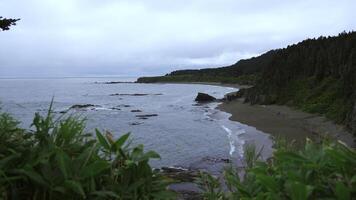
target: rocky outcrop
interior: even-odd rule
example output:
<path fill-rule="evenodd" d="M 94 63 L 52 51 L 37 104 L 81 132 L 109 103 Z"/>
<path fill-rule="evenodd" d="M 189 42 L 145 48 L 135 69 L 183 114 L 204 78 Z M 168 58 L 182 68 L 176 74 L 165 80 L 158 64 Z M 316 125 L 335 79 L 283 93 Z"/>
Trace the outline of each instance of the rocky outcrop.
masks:
<path fill-rule="evenodd" d="M 82 109 L 91 107 L 95 107 L 98 105 L 88 104 L 78 104 L 71 106 L 70 109 Z"/>
<path fill-rule="evenodd" d="M 139 119 L 147 119 L 151 117 L 156 117 L 159 115 L 157 114 L 143 114 L 141 115 L 137 115 L 135 116 Z"/>
<path fill-rule="evenodd" d="M 239 91 L 229 93 L 224 96 L 223 101 L 232 101 L 236 99 L 241 98 L 243 97 L 247 90 L 246 88 L 242 88 L 244 89 L 239 89 Z"/>
<path fill-rule="evenodd" d="M 142 93 L 135 93 L 131 94 L 123 93 L 116 93 L 114 94 L 110 94 L 110 96 L 146 96 L 151 95 L 155 96 L 164 95 L 161 93 L 150 94 Z"/>
<path fill-rule="evenodd" d="M 168 188 L 170 188 L 168 189 L 177 193 L 177 199 L 180 200 L 202 200 L 202 192 L 197 183 L 196 182 L 199 178 L 199 171 L 197 170 L 188 169 L 177 167 L 179 168 L 173 167 L 162 167 L 160 171 L 165 176 L 171 179 L 174 183 L 170 184 Z"/>
<path fill-rule="evenodd" d="M 216 99 L 216 98 L 210 95 L 205 93 L 200 93 L 200 91 L 195 99 L 195 101 L 200 102 L 208 102 L 215 101 Z"/>
<path fill-rule="evenodd" d="M 159 115 L 157 114 L 144 114 L 142 115 L 137 115 L 135 116 L 140 118 L 141 117 L 154 117 Z"/>

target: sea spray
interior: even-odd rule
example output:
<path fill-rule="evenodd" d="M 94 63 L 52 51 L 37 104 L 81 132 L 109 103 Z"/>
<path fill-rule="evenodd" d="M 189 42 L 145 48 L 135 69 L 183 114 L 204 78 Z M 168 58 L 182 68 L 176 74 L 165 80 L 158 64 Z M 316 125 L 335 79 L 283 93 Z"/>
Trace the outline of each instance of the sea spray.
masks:
<path fill-rule="evenodd" d="M 244 129 L 240 129 L 235 132 L 235 135 L 230 129 L 223 125 L 220 126 L 229 134 L 227 135 L 229 142 L 230 146 L 230 150 L 229 153 L 231 157 L 236 150 L 237 147 L 237 152 L 240 158 L 241 157 L 243 156 L 243 150 L 244 140 L 238 137 L 246 132 L 245 131 Z"/>

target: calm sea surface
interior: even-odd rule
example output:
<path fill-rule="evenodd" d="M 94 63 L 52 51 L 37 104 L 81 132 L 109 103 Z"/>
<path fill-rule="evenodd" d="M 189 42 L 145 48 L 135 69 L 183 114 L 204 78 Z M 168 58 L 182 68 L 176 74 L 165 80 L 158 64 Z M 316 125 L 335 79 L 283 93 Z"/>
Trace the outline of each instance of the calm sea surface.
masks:
<path fill-rule="evenodd" d="M 71 109 L 69 113 L 87 118 L 87 131 L 94 132 L 94 128 L 111 131 L 117 137 L 127 132 L 131 132 L 134 144 L 144 143 L 146 149 L 155 150 L 161 155 L 162 159 L 151 163 L 156 166 L 188 166 L 192 163 L 205 158 L 240 158 L 242 154 L 242 147 L 247 142 L 255 142 L 259 146 L 263 145 L 270 149 L 270 140 L 267 135 L 251 127 L 228 120 L 229 114 L 215 109 L 217 103 L 198 105 L 193 101 L 198 92 L 207 93 L 217 98 L 221 98 L 228 92 L 236 91 L 236 88 L 193 84 L 137 84 L 133 83 L 103 84 L 108 81 L 135 81 L 131 78 L 62 78 L 60 79 L 0 79 L 0 99 L 2 111 L 10 113 L 22 122 L 21 126 L 28 129 L 36 111 L 44 114 L 54 96 L 54 110 L 58 113 L 66 110 L 76 104 L 92 104 L 96 106 L 85 109 Z M 149 114 L 158 116 L 144 117 L 136 116 Z M 138 109 L 143 112 L 131 112 Z"/>

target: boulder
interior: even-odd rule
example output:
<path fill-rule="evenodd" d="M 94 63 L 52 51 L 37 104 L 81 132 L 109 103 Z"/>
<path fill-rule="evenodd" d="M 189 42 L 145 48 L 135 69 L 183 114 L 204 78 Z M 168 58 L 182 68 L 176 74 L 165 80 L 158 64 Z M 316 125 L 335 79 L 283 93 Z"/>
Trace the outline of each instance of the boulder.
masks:
<path fill-rule="evenodd" d="M 99 107 L 99 106 L 91 104 L 76 104 L 72 106 L 71 105 L 70 109 L 82 109 L 92 107 Z"/>
<path fill-rule="evenodd" d="M 155 117 L 159 115 L 157 114 L 144 114 L 142 115 L 136 115 L 136 117 L 141 118 Z"/>
<path fill-rule="evenodd" d="M 216 99 L 216 98 L 210 95 L 205 93 L 200 93 L 200 91 L 195 99 L 195 101 L 200 102 L 208 102 L 215 101 Z"/>

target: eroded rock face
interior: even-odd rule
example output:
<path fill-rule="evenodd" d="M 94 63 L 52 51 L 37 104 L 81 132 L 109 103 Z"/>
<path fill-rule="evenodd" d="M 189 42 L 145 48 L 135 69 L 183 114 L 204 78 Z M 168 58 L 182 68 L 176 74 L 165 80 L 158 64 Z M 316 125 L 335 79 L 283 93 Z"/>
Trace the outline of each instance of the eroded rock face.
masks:
<path fill-rule="evenodd" d="M 200 102 L 208 102 L 215 101 L 216 99 L 216 98 L 210 95 L 205 93 L 200 93 L 200 91 L 195 99 L 195 101 Z"/>
<path fill-rule="evenodd" d="M 236 99 L 242 98 L 244 95 L 247 89 L 243 89 L 245 88 L 241 89 L 238 89 L 240 90 L 236 92 L 232 92 L 225 95 L 223 99 L 225 101 L 232 101 Z"/>

